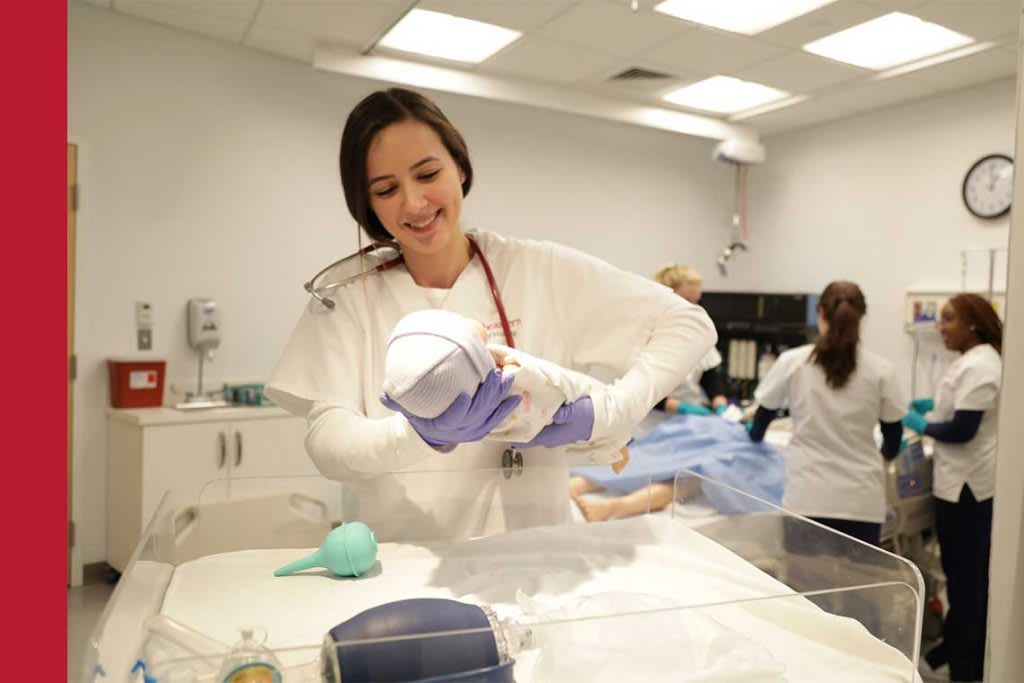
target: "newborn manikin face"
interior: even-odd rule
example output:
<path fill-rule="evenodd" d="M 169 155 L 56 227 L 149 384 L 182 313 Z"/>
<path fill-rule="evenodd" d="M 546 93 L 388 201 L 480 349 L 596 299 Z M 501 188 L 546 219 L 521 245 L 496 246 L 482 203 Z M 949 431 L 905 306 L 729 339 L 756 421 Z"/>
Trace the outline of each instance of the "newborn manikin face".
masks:
<path fill-rule="evenodd" d="M 520 367 L 514 358 L 507 355 L 505 349 L 492 346 L 489 346 L 489 335 L 485 326 L 481 323 L 477 321 L 475 324 L 477 332 L 493 359 L 496 366 L 505 370 Z"/>

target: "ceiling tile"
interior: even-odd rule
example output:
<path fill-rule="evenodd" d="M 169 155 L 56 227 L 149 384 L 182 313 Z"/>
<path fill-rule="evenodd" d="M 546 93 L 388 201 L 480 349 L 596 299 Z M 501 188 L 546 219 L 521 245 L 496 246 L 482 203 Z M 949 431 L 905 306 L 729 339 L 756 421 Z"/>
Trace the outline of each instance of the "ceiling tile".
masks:
<path fill-rule="evenodd" d="M 609 68 L 594 73 L 578 86 L 607 97 L 617 97 L 649 104 L 668 105 L 660 99 L 662 95 L 685 84 L 706 78 L 709 74 L 688 70 L 677 70 L 669 69 L 631 58 L 623 58 Z M 665 74 L 668 78 L 615 80 L 610 80 L 615 76 L 631 68 L 639 68 L 657 73 Z"/>
<path fill-rule="evenodd" d="M 648 48 L 688 29 L 686 24 L 667 16 L 649 12 L 632 12 L 626 2 L 615 4 L 601 0 L 584 0 L 536 31 L 535 36 L 589 48 L 602 53 L 619 56 L 629 56 Z"/>
<path fill-rule="evenodd" d="M 155 2 L 140 0 L 116 0 L 113 8 L 127 14 L 179 29 L 230 42 L 240 42 L 251 19 L 240 14 L 235 17 L 191 9 L 197 3 Z"/>
<path fill-rule="evenodd" d="M 771 134 L 842 118 L 915 100 L 935 94 L 936 90 L 904 80 L 895 78 L 844 86 L 831 94 L 814 97 L 802 103 L 737 122 L 755 127 L 763 134 Z"/>
<path fill-rule="evenodd" d="M 755 39 L 712 29 L 696 28 L 637 55 L 639 59 L 668 69 L 682 71 L 694 71 L 712 74 L 729 74 L 786 52 L 786 48 L 762 43 Z"/>
<path fill-rule="evenodd" d="M 795 94 L 804 93 L 822 87 L 863 77 L 873 72 L 825 59 L 799 50 L 752 66 L 735 73 L 736 77 L 785 90 Z"/>
<path fill-rule="evenodd" d="M 265 25 L 255 24 L 251 28 L 245 38 L 244 44 L 249 47 L 266 52 L 311 64 L 316 47 L 316 41 L 307 33 L 297 32 Z"/>
<path fill-rule="evenodd" d="M 695 79 L 666 78 L 668 79 L 622 81 L 583 84 L 582 88 L 606 97 L 616 99 L 642 103 L 652 106 L 673 108 L 677 106 L 663 100 L 662 96 L 687 84 Z M 705 115 L 716 116 L 710 112 L 700 112 Z"/>
<path fill-rule="evenodd" d="M 887 10 L 855 0 L 837 0 L 837 1 L 758 34 L 757 38 L 764 41 L 799 48 L 812 41 L 888 13 Z"/>
<path fill-rule="evenodd" d="M 864 0 L 869 4 L 875 5 L 888 11 L 898 11 L 907 12 L 929 0 Z"/>
<path fill-rule="evenodd" d="M 110 0 L 114 9 L 128 13 L 134 13 L 132 7 L 139 11 L 145 11 L 145 6 L 154 6 L 159 5 L 184 12 L 192 12 L 222 17 L 230 19 L 238 19 L 251 21 L 259 6 L 259 0 Z"/>
<path fill-rule="evenodd" d="M 842 116 L 833 109 L 811 99 L 798 104 L 768 112 L 759 116 L 746 119 L 736 122 L 742 125 L 748 125 L 754 128 L 763 135 L 767 135 L 802 127 Z"/>
<path fill-rule="evenodd" d="M 932 89 L 937 91 L 955 89 L 1011 76 L 1016 73 L 1018 56 L 1015 50 L 1008 47 L 997 47 L 979 53 L 915 71 L 888 80 L 898 81 L 913 85 Z"/>
<path fill-rule="evenodd" d="M 821 95 L 815 101 L 837 113 L 844 115 L 888 106 L 902 102 L 916 99 L 935 93 L 934 89 L 896 78 L 842 87 L 832 94 Z"/>
<path fill-rule="evenodd" d="M 1021 16 L 1021 6 L 1016 2 L 958 2 L 934 1 L 914 7 L 909 13 L 919 17 L 980 40 L 986 40 L 1009 35 L 1016 36 Z"/>
<path fill-rule="evenodd" d="M 637 0 L 637 11 L 640 12 L 650 11 L 663 0 Z M 625 5 L 631 8 L 632 6 L 632 0 L 601 0 L 604 2 L 617 5 Z"/>
<path fill-rule="evenodd" d="M 617 58 L 583 48 L 538 38 L 524 37 L 481 65 L 477 70 L 479 72 L 513 76 L 536 80 L 564 83 L 577 82 L 593 74 L 609 68 L 620 60 Z"/>
<path fill-rule="evenodd" d="M 286 29 L 297 34 L 304 34 L 318 44 L 325 45 L 343 46 L 361 50 L 377 39 L 406 12 L 410 5 L 409 0 L 375 0 L 371 2 L 356 0 L 264 0 L 254 26 Z"/>
<path fill-rule="evenodd" d="M 578 1 L 576 0 L 423 0 L 415 6 L 421 9 L 442 12 L 525 32 L 533 31 L 551 20 Z"/>

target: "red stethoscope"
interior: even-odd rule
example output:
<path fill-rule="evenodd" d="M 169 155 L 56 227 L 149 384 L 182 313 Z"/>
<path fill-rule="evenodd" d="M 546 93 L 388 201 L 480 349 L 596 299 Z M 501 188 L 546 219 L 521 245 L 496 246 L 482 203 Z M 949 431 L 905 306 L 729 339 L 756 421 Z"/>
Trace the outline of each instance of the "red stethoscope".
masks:
<path fill-rule="evenodd" d="M 304 284 L 304 289 L 329 309 L 334 309 L 336 303 L 329 297 L 334 290 L 356 280 L 371 274 L 385 271 L 404 263 L 404 257 L 395 243 L 375 243 L 361 249 L 357 252 L 331 264 L 320 271 L 309 281 Z M 466 234 L 473 252 L 482 266 L 497 310 L 507 346 L 511 348 L 516 348 L 510 325 L 499 290 L 489 263 L 473 236 Z"/>

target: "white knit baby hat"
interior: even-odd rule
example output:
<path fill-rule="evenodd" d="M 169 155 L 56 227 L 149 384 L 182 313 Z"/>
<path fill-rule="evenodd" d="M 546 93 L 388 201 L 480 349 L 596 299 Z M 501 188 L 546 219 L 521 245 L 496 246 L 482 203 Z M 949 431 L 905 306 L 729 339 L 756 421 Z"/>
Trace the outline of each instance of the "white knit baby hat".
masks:
<path fill-rule="evenodd" d="M 421 418 L 434 418 L 444 412 L 461 392 L 473 397 L 478 386 L 495 366 L 492 356 L 478 333 L 476 322 L 458 314 L 441 310 L 421 310 L 403 317 L 395 327 L 388 342 L 386 354 L 383 391 L 407 411 Z"/>

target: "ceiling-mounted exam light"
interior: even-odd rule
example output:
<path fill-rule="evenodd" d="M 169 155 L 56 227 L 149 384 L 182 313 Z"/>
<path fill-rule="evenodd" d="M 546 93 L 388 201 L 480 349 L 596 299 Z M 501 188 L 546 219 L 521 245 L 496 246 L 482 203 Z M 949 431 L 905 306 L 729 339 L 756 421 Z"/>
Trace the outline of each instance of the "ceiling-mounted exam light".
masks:
<path fill-rule="evenodd" d="M 719 253 L 716 262 L 722 277 L 728 276 L 727 264 L 737 251 L 746 251 L 748 236 L 746 213 L 746 174 L 749 166 L 763 163 L 766 157 L 766 151 L 763 145 L 755 141 L 740 139 L 727 139 L 717 145 L 712 154 L 713 159 L 733 164 L 735 168 L 734 201 L 734 210 L 731 225 L 730 243 Z"/>
<path fill-rule="evenodd" d="M 716 146 L 712 155 L 713 159 L 736 164 L 756 165 L 764 162 L 766 155 L 765 147 L 757 141 L 738 139 L 729 139 L 723 141 Z"/>

